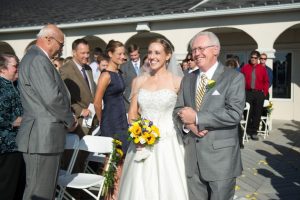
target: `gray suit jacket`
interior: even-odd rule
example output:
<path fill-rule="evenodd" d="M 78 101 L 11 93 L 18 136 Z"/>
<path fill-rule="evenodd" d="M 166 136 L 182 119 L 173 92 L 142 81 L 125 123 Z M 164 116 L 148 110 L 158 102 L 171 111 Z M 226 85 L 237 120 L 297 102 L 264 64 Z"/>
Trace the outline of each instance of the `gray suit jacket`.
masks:
<path fill-rule="evenodd" d="M 20 91 L 22 106 L 23 104 L 24 112 L 23 119 L 17 137 L 18 150 L 22 152 L 33 153 L 58 153 L 64 151 L 65 135 L 67 132 L 67 128 L 72 127 L 74 120 L 70 105 L 70 95 L 59 74 L 45 53 L 38 47 L 34 45 L 33 47 L 29 49 L 20 64 L 19 71 L 19 79 L 18 86 Z"/>
<path fill-rule="evenodd" d="M 125 83 L 125 92 L 124 90 L 125 104 L 126 109 L 128 112 L 129 104 L 129 100 L 131 92 L 132 81 L 137 75 L 135 71 L 134 67 L 130 59 L 129 61 L 128 61 L 121 65 L 120 70 L 121 68 L 123 78 Z"/>
<path fill-rule="evenodd" d="M 81 72 L 76 65 L 73 60 L 71 60 L 61 67 L 59 71 L 60 71 L 61 76 L 65 83 L 71 95 L 71 105 L 72 109 L 76 116 L 77 117 L 79 117 L 82 111 L 82 109 L 88 108 L 89 104 L 93 103 L 95 94 L 96 86 L 93 80 L 92 69 L 87 65 L 85 68 L 86 73 L 89 78 L 90 82 L 90 89 L 89 87 Z M 76 128 L 75 132 L 81 136 L 88 134 L 93 130 L 91 129 L 81 127 L 82 123 L 82 118 L 79 119 L 79 124 L 78 128 Z M 95 119 L 97 121 L 95 116 L 94 120 Z"/>
<path fill-rule="evenodd" d="M 225 67 L 220 63 L 211 79 L 216 81 L 216 86 L 207 90 L 200 109 L 197 113 L 198 121 L 198 130 L 209 130 L 208 134 L 201 138 L 196 136 L 192 133 L 187 133 L 182 132 L 182 124 L 180 119 L 177 115 L 178 110 L 184 106 L 195 108 L 195 97 L 196 83 L 199 70 L 187 75 L 183 78 L 176 106 L 174 112 L 174 118 L 177 122 L 178 128 L 182 134 L 185 147 L 185 159 L 186 171 L 188 178 L 194 172 L 198 164 L 201 176 L 207 181 L 211 181 L 222 180 L 239 176 L 241 174 L 242 168 L 238 136 L 238 127 L 245 104 L 245 98 L 244 79 L 242 74 L 234 70 Z"/>

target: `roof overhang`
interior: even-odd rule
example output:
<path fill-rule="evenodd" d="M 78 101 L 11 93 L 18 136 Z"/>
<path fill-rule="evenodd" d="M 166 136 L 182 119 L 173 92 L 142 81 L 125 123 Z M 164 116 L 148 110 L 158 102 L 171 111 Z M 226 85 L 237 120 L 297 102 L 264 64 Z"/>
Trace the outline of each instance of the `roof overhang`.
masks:
<path fill-rule="evenodd" d="M 147 16 L 133 17 L 113 19 L 102 20 L 92 21 L 87 21 L 75 23 L 67 23 L 57 24 L 59 28 L 66 29 L 88 27 L 97 26 L 101 26 L 127 24 L 143 22 L 171 21 L 177 20 L 198 18 L 217 17 L 221 16 L 242 15 L 262 13 L 279 12 L 294 10 L 300 10 L 300 3 L 293 3 L 291 4 L 276 5 L 242 8 L 238 8 L 221 10 L 198 11 L 183 13 L 179 13 L 159 15 Z M 43 26 L 31 26 L 29 27 L 6 28 L 0 29 L 0 33 L 23 32 L 40 30 Z"/>

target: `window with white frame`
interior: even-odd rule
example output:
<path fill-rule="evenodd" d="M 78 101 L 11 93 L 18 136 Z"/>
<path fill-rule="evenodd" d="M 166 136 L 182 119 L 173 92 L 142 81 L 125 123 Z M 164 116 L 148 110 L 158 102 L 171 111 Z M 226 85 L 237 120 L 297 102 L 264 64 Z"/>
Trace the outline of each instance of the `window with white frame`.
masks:
<path fill-rule="evenodd" d="M 273 61 L 273 90 L 272 94 L 273 98 L 280 98 L 287 99 L 291 98 L 291 81 L 292 57 L 292 53 L 290 52 L 277 52 Z"/>

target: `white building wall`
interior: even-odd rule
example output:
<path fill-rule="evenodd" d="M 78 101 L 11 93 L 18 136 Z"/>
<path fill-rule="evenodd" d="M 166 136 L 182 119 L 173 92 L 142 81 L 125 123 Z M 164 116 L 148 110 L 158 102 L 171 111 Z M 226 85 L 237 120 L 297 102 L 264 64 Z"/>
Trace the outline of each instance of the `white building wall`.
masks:
<path fill-rule="evenodd" d="M 211 30 L 222 36 L 223 40 L 222 53 L 220 57 L 223 61 L 226 53 L 241 51 L 247 57 L 252 49 L 256 48 L 260 51 L 266 52 L 271 59 L 275 51 L 274 44 L 280 34 L 290 27 L 295 24 L 300 24 L 300 16 L 298 11 L 289 11 L 289 12 L 267 13 L 263 13 L 252 15 L 240 15 L 219 17 L 199 18 L 184 20 L 157 22 L 149 22 L 151 32 L 157 33 L 162 35 L 169 39 L 174 46 L 177 57 L 180 60 L 184 58 L 187 52 L 187 46 L 191 38 L 200 31 L 205 30 Z M 62 28 L 66 36 L 65 41 L 65 46 L 63 52 L 63 57 L 72 56 L 71 44 L 74 40 L 89 35 L 93 35 L 99 37 L 107 43 L 112 39 L 125 43 L 133 36 L 137 34 L 136 27 L 136 23 L 122 25 L 85 27 L 83 28 Z M 292 64 L 292 95 L 291 99 L 272 99 L 274 106 L 274 110 L 272 115 L 273 119 L 295 120 L 300 121 L 300 114 L 298 107 L 300 103 L 300 76 L 296 75 L 300 73 L 300 43 L 291 45 L 287 42 L 285 49 L 293 51 Z M 0 33 L 0 40 L 9 43 L 14 50 L 19 59 L 23 57 L 25 48 L 30 42 L 34 40 L 38 31 L 31 31 L 16 33 Z M 272 68 L 272 61 L 268 59 L 268 65 Z"/>

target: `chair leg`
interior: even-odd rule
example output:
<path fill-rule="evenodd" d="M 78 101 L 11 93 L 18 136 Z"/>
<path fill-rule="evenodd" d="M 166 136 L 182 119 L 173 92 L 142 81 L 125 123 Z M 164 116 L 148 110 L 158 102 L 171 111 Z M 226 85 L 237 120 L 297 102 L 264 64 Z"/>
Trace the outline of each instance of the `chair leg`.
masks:
<path fill-rule="evenodd" d="M 243 144 L 246 142 L 248 142 L 248 136 L 246 130 L 247 129 L 244 129 L 243 136 L 243 142 L 242 140 Z"/>
<path fill-rule="evenodd" d="M 268 134 L 268 126 L 267 119 L 261 119 L 260 124 L 261 122 L 261 127 L 259 131 L 258 130 L 258 135 L 262 135 L 264 140 L 265 138 L 266 140 L 266 138 Z"/>

